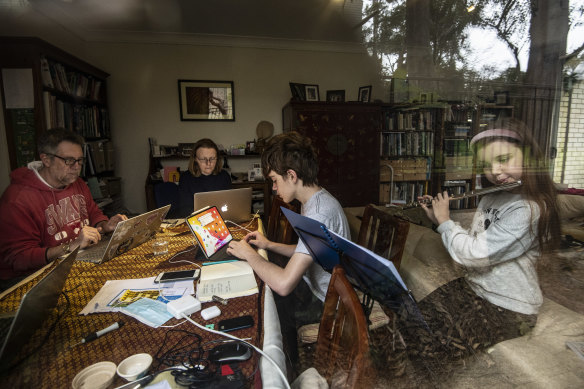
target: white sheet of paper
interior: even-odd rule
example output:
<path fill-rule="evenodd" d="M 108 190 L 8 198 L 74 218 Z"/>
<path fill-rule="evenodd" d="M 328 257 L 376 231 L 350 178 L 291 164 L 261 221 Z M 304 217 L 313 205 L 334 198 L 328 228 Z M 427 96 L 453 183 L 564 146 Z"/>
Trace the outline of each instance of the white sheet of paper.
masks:
<path fill-rule="evenodd" d="M 119 280 L 111 280 L 107 281 L 93 298 L 89 302 L 80 313 L 80 315 L 87 315 L 92 313 L 115 312 L 121 310 L 107 305 L 125 290 L 160 290 L 163 296 L 170 296 L 177 292 L 182 295 L 189 294 L 194 295 L 194 284 L 192 280 L 178 281 L 170 283 L 159 284 L 154 282 L 155 276 L 150 278 Z"/>

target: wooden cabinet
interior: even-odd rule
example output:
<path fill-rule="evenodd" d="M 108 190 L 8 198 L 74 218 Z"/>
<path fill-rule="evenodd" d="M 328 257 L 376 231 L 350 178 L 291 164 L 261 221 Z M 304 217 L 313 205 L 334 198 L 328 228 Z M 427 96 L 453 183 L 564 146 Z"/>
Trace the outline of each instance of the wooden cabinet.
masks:
<path fill-rule="evenodd" d="M 381 126 L 380 106 L 376 104 L 319 102 L 290 102 L 283 107 L 283 131 L 295 130 L 309 137 L 318 151 L 319 165 L 318 183 L 331 193 L 344 207 L 359 206 L 371 203 L 378 203 L 379 191 L 379 134 Z"/>

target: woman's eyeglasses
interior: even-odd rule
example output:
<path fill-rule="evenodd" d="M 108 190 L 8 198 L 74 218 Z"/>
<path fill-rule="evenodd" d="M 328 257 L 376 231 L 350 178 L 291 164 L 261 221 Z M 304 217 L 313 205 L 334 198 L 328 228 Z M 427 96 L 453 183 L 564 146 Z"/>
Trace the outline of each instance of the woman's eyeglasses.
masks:
<path fill-rule="evenodd" d="M 54 154 L 50 154 L 48 153 L 46 154 L 60 159 L 68 166 L 72 166 L 76 164 L 76 163 L 80 165 L 81 166 L 85 162 L 85 158 L 84 157 L 77 159 L 69 157 L 70 158 L 64 158 Z"/>
<path fill-rule="evenodd" d="M 214 163 L 217 159 L 217 157 L 207 158 L 198 158 L 197 156 L 197 160 L 202 163 L 208 164 L 210 163 Z"/>

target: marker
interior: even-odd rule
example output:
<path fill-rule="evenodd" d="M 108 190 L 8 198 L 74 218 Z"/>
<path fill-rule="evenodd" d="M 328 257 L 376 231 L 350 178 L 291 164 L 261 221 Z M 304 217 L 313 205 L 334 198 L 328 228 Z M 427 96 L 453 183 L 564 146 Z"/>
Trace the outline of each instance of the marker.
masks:
<path fill-rule="evenodd" d="M 219 264 L 223 263 L 238 262 L 238 260 L 223 260 L 225 261 L 208 262 L 203 262 L 202 264 L 203 266 Z"/>
<path fill-rule="evenodd" d="M 220 303 L 224 305 L 227 305 L 227 300 L 220 297 L 216 295 L 213 295 L 212 298 L 213 301 Z"/>
<path fill-rule="evenodd" d="M 123 326 L 124 323 L 121 321 L 117 322 L 116 322 L 108 327 L 96 332 L 91 333 L 85 336 L 79 343 L 75 344 L 71 347 L 84 343 L 88 343 L 106 334 Z"/>

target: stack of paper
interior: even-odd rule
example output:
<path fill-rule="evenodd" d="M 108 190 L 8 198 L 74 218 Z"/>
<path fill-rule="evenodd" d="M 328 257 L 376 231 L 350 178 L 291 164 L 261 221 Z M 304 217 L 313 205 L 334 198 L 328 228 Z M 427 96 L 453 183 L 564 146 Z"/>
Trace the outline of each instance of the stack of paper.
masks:
<path fill-rule="evenodd" d="M 204 266 L 202 267 L 201 274 L 197 288 L 197 299 L 202 302 L 211 302 L 213 294 L 222 298 L 231 298 L 251 295 L 258 293 L 258 288 L 253 270 L 247 262 L 243 261 L 235 261 Z"/>

